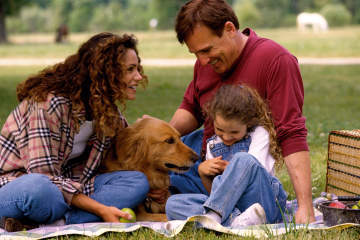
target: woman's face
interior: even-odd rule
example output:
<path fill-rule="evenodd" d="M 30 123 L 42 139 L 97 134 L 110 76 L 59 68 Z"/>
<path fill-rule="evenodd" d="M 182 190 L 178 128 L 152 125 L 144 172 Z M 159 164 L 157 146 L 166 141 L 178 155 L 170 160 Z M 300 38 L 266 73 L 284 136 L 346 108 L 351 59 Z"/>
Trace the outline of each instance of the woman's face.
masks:
<path fill-rule="evenodd" d="M 126 91 L 128 100 L 132 100 L 136 99 L 136 89 L 139 83 L 142 79 L 142 77 L 139 71 L 138 70 L 139 61 L 136 52 L 132 49 L 128 49 L 124 57 L 124 62 L 125 68 L 123 80 L 124 82 L 127 86 Z"/>

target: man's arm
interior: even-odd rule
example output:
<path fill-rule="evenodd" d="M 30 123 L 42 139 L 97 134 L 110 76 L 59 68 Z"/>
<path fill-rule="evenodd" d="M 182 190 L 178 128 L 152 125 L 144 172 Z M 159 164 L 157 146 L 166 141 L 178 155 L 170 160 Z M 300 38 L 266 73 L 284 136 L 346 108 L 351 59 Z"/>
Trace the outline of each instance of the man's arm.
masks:
<path fill-rule="evenodd" d="M 295 216 L 296 223 L 307 223 L 314 222 L 315 220 L 312 201 L 311 171 L 310 164 L 310 159 L 308 151 L 304 151 L 300 152 L 297 152 L 289 155 L 284 158 L 287 169 L 293 185 L 298 203 L 298 209 Z"/>
<path fill-rule="evenodd" d="M 169 121 L 170 125 L 171 125 L 180 132 L 181 136 L 185 135 L 197 129 L 198 127 L 198 122 L 194 116 L 193 115 L 193 114 L 188 111 L 184 109 L 178 109 L 174 114 L 170 122 Z"/>

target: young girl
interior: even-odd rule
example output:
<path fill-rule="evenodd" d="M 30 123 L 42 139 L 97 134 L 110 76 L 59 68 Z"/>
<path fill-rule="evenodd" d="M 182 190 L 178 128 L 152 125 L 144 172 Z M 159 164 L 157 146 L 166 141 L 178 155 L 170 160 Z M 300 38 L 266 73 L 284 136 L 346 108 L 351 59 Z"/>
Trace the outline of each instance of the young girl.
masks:
<path fill-rule="evenodd" d="M 125 207 L 133 208 L 144 200 L 149 189 L 145 174 L 133 171 L 122 171 L 100 174 L 97 170 L 103 157 L 110 145 L 116 130 L 127 127 L 127 122 L 119 110 L 118 103 L 124 110 L 126 101 L 136 99 L 136 86 L 147 83 L 147 78 L 143 73 L 137 49 L 137 41 L 133 36 L 125 34 L 120 36 L 110 33 L 99 33 L 92 37 L 82 45 L 76 53 L 70 56 L 63 62 L 47 68 L 18 85 L 17 96 L 20 103 L 9 116 L 1 130 L 0 141 L 0 226 L 9 232 L 36 227 L 40 224 L 47 224 L 63 218 L 67 224 L 102 221 L 109 222 L 118 222 L 120 217 L 131 218 L 130 215 L 120 210 Z"/>
<path fill-rule="evenodd" d="M 234 85 L 222 85 L 211 101 L 206 105 L 205 112 L 213 121 L 215 135 L 208 139 L 207 146 L 206 160 L 199 165 L 198 172 L 203 184 L 209 195 L 203 194 L 182 194 L 174 195 L 168 200 L 166 208 L 169 219 L 184 219 L 190 216 L 205 213 L 218 222 L 231 227 L 259 224 L 267 222 L 274 223 L 282 220 L 279 207 L 284 210 L 286 199 L 286 194 L 281 185 L 274 175 L 274 166 L 282 163 L 281 153 L 276 141 L 274 126 L 266 105 L 256 91 L 246 86 Z"/>

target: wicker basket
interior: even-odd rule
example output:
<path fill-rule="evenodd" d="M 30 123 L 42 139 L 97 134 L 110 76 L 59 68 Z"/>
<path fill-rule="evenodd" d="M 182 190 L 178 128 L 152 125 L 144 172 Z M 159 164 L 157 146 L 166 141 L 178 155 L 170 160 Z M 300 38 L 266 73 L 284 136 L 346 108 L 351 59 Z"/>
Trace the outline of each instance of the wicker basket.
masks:
<path fill-rule="evenodd" d="M 331 131 L 329 135 L 327 168 L 326 187 L 326 192 L 334 193 L 339 196 L 353 196 L 360 195 L 360 130 L 340 130 L 338 131 Z"/>

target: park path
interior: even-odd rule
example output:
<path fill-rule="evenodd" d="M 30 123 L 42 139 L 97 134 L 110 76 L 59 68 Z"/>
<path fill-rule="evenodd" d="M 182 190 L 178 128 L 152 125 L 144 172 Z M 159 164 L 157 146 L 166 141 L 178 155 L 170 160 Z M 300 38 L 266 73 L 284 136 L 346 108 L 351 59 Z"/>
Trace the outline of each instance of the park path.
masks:
<path fill-rule="evenodd" d="M 41 65 L 46 66 L 54 64 L 62 61 L 65 59 L 57 58 L 0 58 L 0 66 L 22 66 Z M 325 65 L 351 65 L 360 64 L 360 58 L 298 58 L 300 64 Z M 142 59 L 142 64 L 145 66 L 193 66 L 195 62 L 195 59 L 168 59 L 162 58 L 164 59 Z"/>

